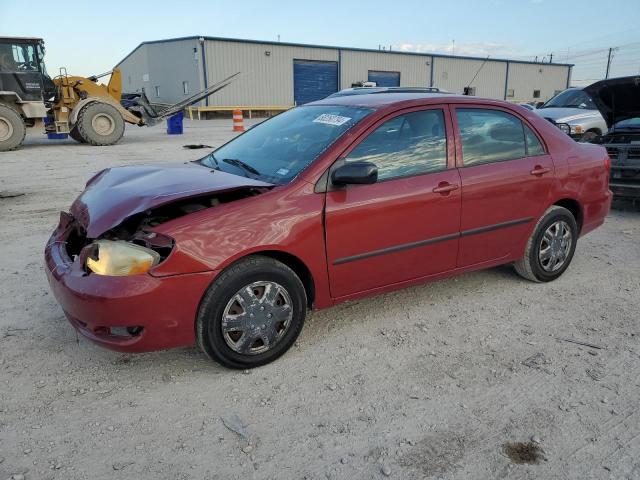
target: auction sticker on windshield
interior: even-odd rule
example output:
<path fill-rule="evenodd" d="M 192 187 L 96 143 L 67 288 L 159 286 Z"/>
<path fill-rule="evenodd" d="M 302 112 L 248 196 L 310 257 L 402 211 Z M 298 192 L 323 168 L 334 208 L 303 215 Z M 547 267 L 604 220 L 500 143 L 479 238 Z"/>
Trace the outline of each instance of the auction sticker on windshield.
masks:
<path fill-rule="evenodd" d="M 315 123 L 320 123 L 337 126 L 340 126 L 351 120 L 351 118 L 337 115 L 329 114 L 322 114 L 312 121 Z"/>

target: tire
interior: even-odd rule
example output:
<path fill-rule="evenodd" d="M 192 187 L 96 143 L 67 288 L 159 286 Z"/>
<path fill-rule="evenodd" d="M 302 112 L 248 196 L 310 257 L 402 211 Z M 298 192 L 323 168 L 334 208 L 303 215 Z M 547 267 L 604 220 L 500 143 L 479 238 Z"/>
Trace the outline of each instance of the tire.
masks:
<path fill-rule="evenodd" d="M 598 131 L 592 130 L 590 130 L 586 132 L 580 137 L 579 141 L 585 143 L 589 143 L 596 139 L 599 135 L 600 135 Z"/>
<path fill-rule="evenodd" d="M 74 140 L 80 143 L 87 143 L 87 141 L 81 136 L 77 127 L 78 126 L 74 126 L 70 131 L 69 136 Z"/>
<path fill-rule="evenodd" d="M 98 102 L 92 102 L 81 109 L 78 115 L 78 119 L 75 128 L 77 128 L 79 134 L 87 143 L 97 146 L 113 145 L 121 139 L 124 133 L 124 120 L 118 110 L 114 107 L 106 103 Z"/>
<path fill-rule="evenodd" d="M 224 271 L 210 286 L 204 295 L 200 305 L 196 321 L 196 334 L 198 345 L 209 358 L 229 368 L 246 369 L 266 364 L 278 358 L 290 348 L 303 328 L 307 307 L 305 289 L 299 277 L 286 265 L 271 258 L 257 255 L 241 260 Z M 236 300 L 242 291 L 244 306 Z M 244 302 L 244 298 L 249 299 L 251 303 Z M 266 338 L 266 342 L 258 336 Z"/>
<path fill-rule="evenodd" d="M 547 209 L 537 224 L 532 235 L 528 240 L 523 258 L 515 262 L 514 266 L 517 273 L 526 279 L 536 282 L 550 282 L 561 276 L 568 267 L 573 257 L 577 243 L 578 233 L 578 228 L 576 220 L 572 213 L 564 207 L 554 205 Z M 564 234 L 565 230 L 569 232 L 569 238 Z M 554 228 L 559 237 L 554 237 Z"/>
<path fill-rule="evenodd" d="M 22 118 L 16 110 L 6 105 L 0 105 L 0 151 L 7 151 L 17 149 L 22 143 L 26 134 L 26 127 Z"/>

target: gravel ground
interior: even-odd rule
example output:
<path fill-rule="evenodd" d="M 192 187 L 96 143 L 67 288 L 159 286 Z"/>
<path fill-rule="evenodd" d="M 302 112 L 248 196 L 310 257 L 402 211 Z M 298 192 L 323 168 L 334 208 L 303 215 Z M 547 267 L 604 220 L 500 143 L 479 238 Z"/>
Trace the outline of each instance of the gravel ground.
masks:
<path fill-rule="evenodd" d="M 640 213 L 636 210 L 613 210 L 604 226 L 580 241 L 572 266 L 557 282 L 541 285 L 521 280 L 508 266 L 470 274 L 312 313 L 296 345 L 277 362 L 245 373 L 225 369 L 208 361 L 195 347 L 149 354 L 125 355 L 104 350 L 75 335 L 50 293 L 45 278 L 42 251 L 60 211 L 67 208 L 93 172 L 111 165 L 192 160 L 205 151 L 182 149 L 187 142 L 218 145 L 232 136 L 230 120 L 187 122 L 184 136 L 167 136 L 162 126 L 148 129 L 128 128 L 123 141 L 114 147 L 95 147 L 29 136 L 22 150 L 0 154 L 0 192 L 24 195 L 0 200 L 0 386 L 0 479 L 303 479 L 381 478 L 416 479 L 640 479 L 640 324 Z M 602 348 L 587 347 L 561 339 L 576 339 Z"/>

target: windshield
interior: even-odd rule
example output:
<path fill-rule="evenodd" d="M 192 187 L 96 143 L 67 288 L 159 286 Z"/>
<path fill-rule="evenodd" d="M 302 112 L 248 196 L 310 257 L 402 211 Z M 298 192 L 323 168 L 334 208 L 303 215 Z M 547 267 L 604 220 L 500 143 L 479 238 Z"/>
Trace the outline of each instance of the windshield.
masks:
<path fill-rule="evenodd" d="M 583 91 L 579 89 L 568 89 L 555 96 L 539 108 L 549 108 L 553 107 L 560 108 L 572 108 L 597 109 L 592 99 Z"/>
<path fill-rule="evenodd" d="M 360 121 L 373 110 L 340 106 L 311 105 L 291 109 L 256 126 L 213 152 L 201 160 L 204 165 L 231 173 L 257 179 L 274 184 L 287 184 L 310 164 L 345 132 Z"/>
<path fill-rule="evenodd" d="M 640 129 L 640 117 L 636 117 L 617 122 L 613 127 L 613 129 Z"/>

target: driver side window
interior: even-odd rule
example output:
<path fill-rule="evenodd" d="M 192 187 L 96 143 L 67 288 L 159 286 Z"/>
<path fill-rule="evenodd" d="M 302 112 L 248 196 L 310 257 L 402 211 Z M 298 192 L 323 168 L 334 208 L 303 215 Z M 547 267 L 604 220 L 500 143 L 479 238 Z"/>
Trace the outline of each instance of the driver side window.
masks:
<path fill-rule="evenodd" d="M 366 161 L 375 164 L 378 169 L 378 181 L 387 180 L 439 171 L 447 169 L 447 153 L 446 132 L 443 111 L 438 109 L 413 112 L 397 116 L 387 121 L 377 128 L 370 134 L 346 157 L 344 161 Z"/>

